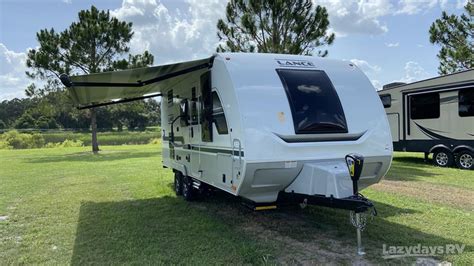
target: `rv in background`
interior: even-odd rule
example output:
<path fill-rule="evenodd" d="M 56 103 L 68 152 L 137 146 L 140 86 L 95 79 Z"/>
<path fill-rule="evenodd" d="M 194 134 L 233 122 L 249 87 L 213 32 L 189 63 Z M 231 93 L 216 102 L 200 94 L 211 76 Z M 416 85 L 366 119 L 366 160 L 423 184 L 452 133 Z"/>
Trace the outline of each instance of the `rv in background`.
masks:
<path fill-rule="evenodd" d="M 426 160 L 429 154 L 433 153 L 433 164 L 443 167 L 455 165 L 463 169 L 474 169 L 474 69 L 407 84 L 397 82 L 385 85 L 382 90 L 378 92 L 384 106 L 390 125 L 394 151 L 424 152 Z"/>

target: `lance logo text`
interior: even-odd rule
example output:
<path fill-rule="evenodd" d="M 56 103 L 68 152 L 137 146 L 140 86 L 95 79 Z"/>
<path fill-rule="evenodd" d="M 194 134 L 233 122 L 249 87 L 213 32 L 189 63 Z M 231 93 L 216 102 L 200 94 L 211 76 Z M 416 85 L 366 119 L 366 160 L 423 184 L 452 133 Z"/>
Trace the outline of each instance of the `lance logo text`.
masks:
<path fill-rule="evenodd" d="M 280 59 L 276 59 L 276 62 L 280 65 L 278 66 L 289 67 L 301 67 L 310 68 L 314 68 L 315 66 L 312 62 L 304 60 L 292 60 Z"/>

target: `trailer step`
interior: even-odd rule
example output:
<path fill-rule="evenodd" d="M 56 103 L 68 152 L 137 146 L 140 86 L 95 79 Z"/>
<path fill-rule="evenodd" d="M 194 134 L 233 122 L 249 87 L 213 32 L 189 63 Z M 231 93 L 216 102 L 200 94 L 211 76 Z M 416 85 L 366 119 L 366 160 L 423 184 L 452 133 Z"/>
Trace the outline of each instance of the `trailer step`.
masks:
<path fill-rule="evenodd" d="M 242 198 L 241 204 L 250 209 L 254 211 L 258 211 L 271 210 L 277 209 L 277 205 L 276 202 L 258 203 L 251 201 L 247 199 Z"/>
<path fill-rule="evenodd" d="M 256 211 L 268 210 L 277 209 L 277 206 L 275 205 L 271 205 L 267 206 L 255 206 L 254 209 Z"/>

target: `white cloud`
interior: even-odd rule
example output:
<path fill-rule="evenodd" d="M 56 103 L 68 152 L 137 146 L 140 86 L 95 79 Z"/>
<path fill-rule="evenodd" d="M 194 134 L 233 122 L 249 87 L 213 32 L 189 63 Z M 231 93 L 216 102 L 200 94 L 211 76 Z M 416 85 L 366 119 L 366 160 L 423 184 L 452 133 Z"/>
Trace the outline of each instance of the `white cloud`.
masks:
<path fill-rule="evenodd" d="M 336 33 L 337 37 L 343 37 L 351 34 L 378 35 L 388 32 L 388 27 L 381 21 L 384 17 L 396 15 L 413 15 L 427 11 L 433 8 L 438 7 L 444 10 L 449 9 L 461 9 L 467 2 L 467 0 L 401 0 L 396 3 L 389 0 L 313 0 L 313 4 L 324 6 L 328 11 L 330 23 L 331 31 Z"/>
<path fill-rule="evenodd" d="M 390 48 L 398 47 L 399 46 L 399 42 L 395 42 L 397 43 L 385 43 L 386 46 Z"/>
<path fill-rule="evenodd" d="M 373 65 L 368 63 L 367 61 L 359 59 L 351 59 L 350 61 L 360 68 L 362 71 L 366 72 L 377 73 L 381 71 L 381 67 L 380 67 L 377 65 Z"/>
<path fill-rule="evenodd" d="M 420 13 L 422 11 L 426 11 L 434 7 L 438 4 L 438 0 L 401 0 L 399 3 L 399 8 L 396 13 L 397 14 L 405 14 L 412 15 Z"/>
<path fill-rule="evenodd" d="M 15 52 L 9 49 L 2 43 L 0 43 L 0 100 L 11 99 L 17 97 L 24 97 L 24 91 L 31 82 L 27 77 L 25 73 L 26 69 L 26 52 Z"/>
<path fill-rule="evenodd" d="M 466 0 L 401 0 L 398 5 L 397 12 L 396 10 L 395 14 L 405 14 L 412 15 L 425 12 L 435 7 L 438 7 L 443 10 L 452 9 L 462 9 L 468 1 Z"/>
<path fill-rule="evenodd" d="M 218 19 L 224 16 L 227 1 L 223 0 L 200 1 L 198 0 L 188 0 L 184 2 L 173 2 L 173 4 L 181 5 L 179 9 L 164 5 L 160 1 L 150 0 L 124 0 L 121 7 L 110 12 L 115 16 L 122 20 L 133 22 L 133 27 L 135 34 L 131 42 L 131 53 L 141 53 L 145 50 L 149 50 L 155 57 L 155 64 L 160 64 L 209 56 L 214 53 L 218 43 L 216 32 L 217 31 L 216 24 Z"/>
<path fill-rule="evenodd" d="M 71 4 L 72 2 L 72 0 L 62 0 L 63 3 L 67 4 Z"/>
<path fill-rule="evenodd" d="M 429 78 L 430 76 L 428 72 L 422 67 L 420 66 L 419 62 L 409 61 L 405 64 L 404 71 L 405 69 L 405 76 L 399 79 L 398 81 L 403 82 L 409 83 Z"/>
<path fill-rule="evenodd" d="M 359 0 L 313 0 L 314 4 L 318 4 L 327 8 L 330 22 L 330 26 L 335 33 L 340 37 L 350 34 L 358 34 L 377 35 L 382 34 L 388 31 L 387 26 L 378 19 L 381 17 L 390 14 L 393 7 L 389 0 L 357 1 Z"/>
<path fill-rule="evenodd" d="M 354 64 L 366 74 L 373 85 L 376 89 L 380 89 L 382 86 L 381 82 L 378 79 L 380 75 L 381 70 L 382 70 L 380 66 L 376 65 L 373 65 L 364 60 L 358 59 L 350 59 L 352 60 L 348 60 Z"/>

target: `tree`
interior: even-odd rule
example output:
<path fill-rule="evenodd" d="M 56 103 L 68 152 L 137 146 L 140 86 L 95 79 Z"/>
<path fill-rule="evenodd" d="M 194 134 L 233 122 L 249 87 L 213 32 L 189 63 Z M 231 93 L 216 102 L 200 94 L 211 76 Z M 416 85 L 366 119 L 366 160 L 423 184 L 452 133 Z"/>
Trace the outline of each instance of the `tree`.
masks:
<path fill-rule="evenodd" d="M 314 7 L 311 0 L 232 0 L 227 4 L 226 11 L 226 16 L 225 20 L 219 19 L 217 26 L 218 31 L 217 36 L 222 43 L 218 46 L 217 51 L 274 53 L 311 55 L 317 47 L 332 44 L 335 38 L 333 33 L 329 34 L 328 29 L 329 25 L 328 14 L 325 8 L 318 5 Z M 327 50 L 319 50 L 316 54 L 323 57 L 327 55 Z"/>
<path fill-rule="evenodd" d="M 453 14 L 449 15 L 444 11 L 442 13 L 442 17 L 434 22 L 429 29 L 431 43 L 440 45 L 441 49 L 437 55 L 440 61 L 440 64 L 438 68 L 440 74 L 447 74 L 464 70 L 474 68 L 474 2 L 471 0 L 466 3 L 465 9 L 466 13 L 459 16 Z"/>
<path fill-rule="evenodd" d="M 59 83 L 59 74 L 87 74 L 126 68 L 133 65 L 153 64 L 153 56 L 147 52 L 142 55 L 129 55 L 129 61 L 123 59 L 123 55 L 129 52 L 129 43 L 133 35 L 132 23 L 123 22 L 110 15 L 109 11 L 100 11 L 94 5 L 88 10 L 79 11 L 77 22 L 73 22 L 67 29 L 58 33 L 53 28 L 41 30 L 37 33 L 37 38 L 40 48 L 28 50 L 27 66 L 34 72 L 27 72 L 28 77 L 48 80 L 48 91 L 55 91 L 63 88 Z M 95 154 L 99 151 L 97 139 L 97 124 L 96 111 L 93 107 L 89 111 L 91 123 L 92 139 L 92 149 Z M 29 89 L 34 91 L 34 87 Z"/>

